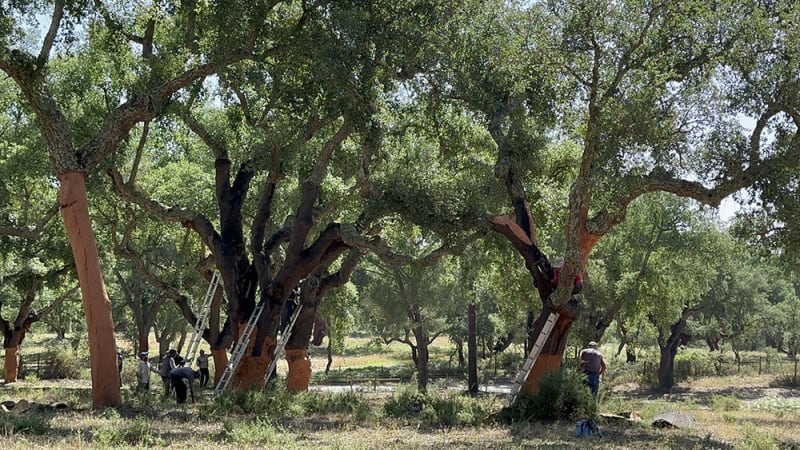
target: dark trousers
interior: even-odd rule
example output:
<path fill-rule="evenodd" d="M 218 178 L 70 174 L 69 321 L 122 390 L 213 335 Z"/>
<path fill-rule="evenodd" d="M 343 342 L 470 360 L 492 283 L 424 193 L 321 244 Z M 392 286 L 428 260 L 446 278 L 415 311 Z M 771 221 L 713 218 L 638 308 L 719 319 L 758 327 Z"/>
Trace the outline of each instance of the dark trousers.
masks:
<path fill-rule="evenodd" d="M 184 381 L 184 378 L 178 375 L 171 375 L 171 381 L 176 393 L 177 403 L 185 403 L 187 396 L 187 387 Z"/>
<path fill-rule="evenodd" d="M 209 369 L 207 368 L 200 368 L 199 371 L 200 375 L 199 379 L 201 388 L 202 387 L 206 387 L 208 383 L 209 379 Z"/>
<path fill-rule="evenodd" d="M 587 377 L 586 384 L 590 389 L 594 398 L 597 399 L 599 388 L 599 373 L 595 372 L 591 372 L 587 371 L 585 373 Z"/>
<path fill-rule="evenodd" d="M 169 376 L 161 376 L 162 381 L 164 389 L 164 396 L 168 396 L 171 394 L 172 388 L 171 380 Z"/>

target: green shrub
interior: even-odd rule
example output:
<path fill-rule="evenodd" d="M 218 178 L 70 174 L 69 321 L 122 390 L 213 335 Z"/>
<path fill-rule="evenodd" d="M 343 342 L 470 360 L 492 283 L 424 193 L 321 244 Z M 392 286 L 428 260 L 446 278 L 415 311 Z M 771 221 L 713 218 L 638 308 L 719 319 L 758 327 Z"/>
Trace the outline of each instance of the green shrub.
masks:
<path fill-rule="evenodd" d="M 413 385 L 408 385 L 401 388 L 390 397 L 384 406 L 384 411 L 387 416 L 394 417 L 412 417 L 420 414 L 428 401 L 427 395 L 418 391 Z"/>
<path fill-rule="evenodd" d="M 223 421 L 222 438 L 227 441 L 242 445 L 249 446 L 257 445 L 262 446 L 273 445 L 278 443 L 278 430 L 270 423 L 266 419 L 257 418 L 253 421 L 247 422 L 236 422 L 229 420 Z"/>
<path fill-rule="evenodd" d="M 50 431 L 50 416 L 48 416 L 32 413 L 28 413 L 20 415 L 14 414 L 0 413 L 0 434 L 7 436 L 15 434 L 35 434 L 40 435 Z"/>
<path fill-rule="evenodd" d="M 285 417 L 295 417 L 305 414 L 307 409 L 306 393 L 290 393 L 283 387 L 272 387 L 264 391 L 250 391 L 235 389 L 215 398 L 214 405 L 210 409 L 214 414 L 239 413 L 255 414 L 266 413 L 273 415 L 277 413 Z"/>
<path fill-rule="evenodd" d="M 110 426 L 94 430 L 92 434 L 93 440 L 104 445 L 112 445 L 117 446 L 122 443 L 134 446 L 141 446 L 148 447 L 157 446 L 163 444 L 162 440 L 153 432 L 150 419 L 144 416 L 138 416 L 131 421 L 127 420 L 113 420 Z M 105 411 L 113 410 L 110 408 Z"/>
<path fill-rule="evenodd" d="M 536 420 L 573 420 L 593 418 L 596 414 L 596 403 L 590 391 L 584 384 L 584 376 L 574 371 L 555 371 L 546 375 L 540 382 L 540 389 L 538 393 L 533 395 L 521 392 L 514 405 L 506 409 L 500 414 L 499 418 L 507 422 L 531 421 Z"/>
<path fill-rule="evenodd" d="M 329 414 L 347 414 L 352 415 L 355 419 L 363 421 L 372 415 L 372 411 L 368 401 L 363 396 L 352 392 L 338 394 L 333 393 L 317 394 L 309 394 L 304 397 L 304 405 L 308 411 L 324 415 Z"/>
<path fill-rule="evenodd" d="M 384 405 L 384 412 L 388 417 L 403 418 L 419 418 L 425 424 L 432 426 L 448 427 L 470 425 L 478 425 L 495 407 L 495 397 L 473 398 L 456 393 L 442 394 L 443 395 L 422 393 L 412 386 L 407 386 L 397 391 Z"/>
<path fill-rule="evenodd" d="M 711 398 L 711 406 L 713 410 L 718 412 L 727 411 L 738 411 L 741 407 L 741 403 L 736 397 L 730 396 L 713 395 Z"/>
<path fill-rule="evenodd" d="M 465 396 L 459 393 L 440 396 L 430 396 L 428 402 L 423 409 L 421 415 L 424 421 L 431 425 L 443 427 L 449 427 L 469 425 L 474 426 L 479 425 L 482 421 L 494 409 L 494 398 L 482 399 L 478 399 Z"/>
<path fill-rule="evenodd" d="M 743 431 L 744 439 L 740 442 L 736 444 L 735 448 L 738 450 L 777 450 L 780 448 L 776 440 L 764 433 L 759 432 L 753 424 L 746 424 Z"/>
<path fill-rule="evenodd" d="M 47 359 L 50 363 L 45 366 L 42 376 L 45 379 L 76 379 L 80 378 L 82 369 L 85 367 L 85 359 L 78 356 L 72 351 L 66 348 L 59 348 L 47 353 Z"/>

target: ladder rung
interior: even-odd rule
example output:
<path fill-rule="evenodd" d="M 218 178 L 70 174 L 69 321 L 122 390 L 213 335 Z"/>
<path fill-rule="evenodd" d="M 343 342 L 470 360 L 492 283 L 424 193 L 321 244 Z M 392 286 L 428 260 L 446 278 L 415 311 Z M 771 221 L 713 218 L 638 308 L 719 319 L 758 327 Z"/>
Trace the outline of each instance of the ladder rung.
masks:
<path fill-rule="evenodd" d="M 543 347 L 550 335 L 560 315 L 557 313 L 550 313 L 549 316 L 528 355 L 522 369 L 515 378 L 507 406 L 512 406 L 519 392 L 526 381 L 540 354 Z"/>
<path fill-rule="evenodd" d="M 271 375 L 277 364 L 277 360 L 279 359 L 287 344 L 295 324 L 304 305 L 300 304 L 293 313 L 290 322 L 282 333 L 281 339 L 275 349 L 271 363 L 265 375 L 264 382 L 265 389 Z"/>
<path fill-rule="evenodd" d="M 224 371 L 214 391 L 214 396 L 219 395 L 225 391 L 245 352 L 255 326 L 259 319 L 265 305 L 264 303 L 259 303 L 253 311 L 232 352 L 231 358 Z"/>

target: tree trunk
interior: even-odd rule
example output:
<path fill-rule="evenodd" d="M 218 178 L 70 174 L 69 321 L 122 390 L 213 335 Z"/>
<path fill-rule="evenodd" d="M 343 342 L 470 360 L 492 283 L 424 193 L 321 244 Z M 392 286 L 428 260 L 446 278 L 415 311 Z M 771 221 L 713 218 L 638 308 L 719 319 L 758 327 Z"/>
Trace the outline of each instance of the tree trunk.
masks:
<path fill-rule="evenodd" d="M 16 382 L 18 377 L 20 356 L 20 346 L 15 346 L 13 347 L 5 348 L 4 377 L 5 384 Z"/>
<path fill-rule="evenodd" d="M 286 359 L 288 363 L 289 370 L 287 382 L 287 390 L 290 392 L 308 392 L 312 373 L 311 362 L 307 349 L 286 349 Z"/>
<path fill-rule="evenodd" d="M 676 344 L 660 347 L 660 361 L 658 371 L 659 388 L 663 391 L 670 391 L 674 384 L 674 359 L 676 355 L 678 346 Z"/>
<path fill-rule="evenodd" d="M 311 363 L 308 353 L 308 349 L 315 323 L 316 314 L 319 298 L 317 298 L 309 304 L 303 302 L 303 307 L 298 316 L 296 322 L 286 346 L 286 359 L 288 363 L 288 370 L 287 389 L 291 392 L 303 392 L 308 391 L 312 374 Z"/>
<path fill-rule="evenodd" d="M 328 338 L 328 344 L 326 349 L 327 361 L 325 371 L 326 375 L 329 371 L 332 365 L 333 360 L 332 355 L 332 340 L 330 336 Z"/>
<path fill-rule="evenodd" d="M 89 213 L 85 181 L 85 174 L 74 171 L 65 171 L 58 176 L 61 184 L 60 195 L 61 212 L 74 257 L 82 294 L 83 304 L 87 325 L 91 367 L 92 391 L 92 407 L 115 406 L 121 405 L 120 376 L 117 366 L 117 348 L 114 332 L 111 305 L 105 287 L 95 238 Z"/>
<path fill-rule="evenodd" d="M 211 352 L 214 363 L 214 385 L 217 385 L 228 363 L 227 350 L 223 348 L 221 349 L 211 349 Z"/>
<path fill-rule="evenodd" d="M 566 346 L 570 328 L 577 317 L 577 302 L 573 299 L 562 311 L 540 353 L 523 386 L 524 391 L 534 394 L 538 392 L 541 379 L 549 373 L 560 369 L 563 357 L 562 356 Z M 538 318 L 534 323 L 533 331 L 529 337 L 529 348 L 533 347 L 552 310 L 544 307 Z"/>
<path fill-rule="evenodd" d="M 626 346 L 626 362 L 629 363 L 635 363 L 637 358 L 635 353 L 633 349 L 632 349 L 630 345 Z"/>
<path fill-rule="evenodd" d="M 420 392 L 426 392 L 429 379 L 429 350 L 427 342 L 418 344 L 418 355 L 419 357 L 417 362 L 418 378 L 418 388 Z"/>
<path fill-rule="evenodd" d="M 474 395 L 478 393 L 478 381 L 477 358 L 477 323 L 476 304 L 468 304 L 468 338 L 467 342 L 468 350 L 468 390 L 471 395 Z"/>
<path fill-rule="evenodd" d="M 139 353 L 144 352 L 149 352 L 149 329 L 143 333 L 141 332 L 137 333 L 138 351 Z"/>
<path fill-rule="evenodd" d="M 259 328 L 255 328 L 245 351 L 231 380 L 231 387 L 243 390 L 263 390 L 265 375 L 272 361 L 272 352 L 276 344 L 275 338 L 271 336 L 266 336 L 259 352 L 258 356 L 254 356 L 254 348 L 258 340 L 255 337 Z M 239 335 L 241 340 L 242 332 L 246 324 L 240 323 Z"/>
<path fill-rule="evenodd" d="M 687 317 L 693 313 L 693 311 L 685 308 L 680 319 L 670 327 L 670 334 L 665 343 L 663 339 L 662 332 L 659 332 L 660 362 L 658 370 L 658 374 L 659 388 L 663 391 L 669 391 L 674 385 L 674 360 L 680 345 L 685 342 L 684 330 L 686 329 L 687 321 Z"/>

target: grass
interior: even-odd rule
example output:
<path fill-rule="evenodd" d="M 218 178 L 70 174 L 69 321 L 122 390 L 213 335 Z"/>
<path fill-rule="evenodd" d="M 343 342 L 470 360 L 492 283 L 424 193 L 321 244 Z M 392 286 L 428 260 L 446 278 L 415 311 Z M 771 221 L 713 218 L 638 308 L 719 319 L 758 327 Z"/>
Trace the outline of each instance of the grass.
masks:
<path fill-rule="evenodd" d="M 604 437 L 574 438 L 574 421 L 501 424 L 487 419 L 502 408 L 501 399 L 485 395 L 472 400 L 451 387 L 463 384 L 457 379 L 433 382 L 427 395 L 418 396 L 411 381 L 395 386 L 395 392 L 290 394 L 279 388 L 265 394 L 230 394 L 213 403 L 205 390 L 197 403 L 179 406 L 161 396 L 158 387 L 146 394 L 134 393 L 127 383 L 123 393 L 123 408 L 91 410 L 88 380 L 28 380 L 0 387 L 0 401 L 26 399 L 39 405 L 21 416 L 0 413 L 0 449 L 145 448 L 162 447 L 242 449 L 247 448 L 323 449 L 488 448 L 552 448 L 747 449 L 800 448 L 800 440 L 795 431 L 800 424 L 800 394 L 773 375 L 744 374 L 690 379 L 679 383 L 670 395 L 656 394 L 636 375 L 639 368 L 611 359 L 610 373 L 604 382 L 599 409 L 601 413 L 639 412 L 643 420 L 636 422 L 598 418 Z M 345 355 L 336 357 L 330 378 L 376 378 L 412 370 L 406 345 L 376 345 L 367 339 L 352 340 Z M 690 413 L 696 420 L 696 428 L 688 430 L 653 429 L 650 424 L 655 415 L 670 411 Z M 327 362 L 322 348 L 313 350 L 314 385 L 326 381 L 319 375 Z M 447 366 L 451 351 L 447 342 L 436 343 L 433 353 L 439 366 Z M 45 406 L 55 401 L 63 402 L 69 407 L 53 411 Z M 285 375 L 285 365 L 278 373 Z"/>

